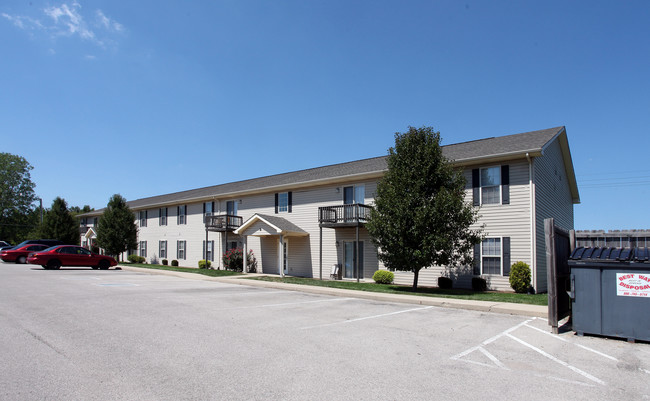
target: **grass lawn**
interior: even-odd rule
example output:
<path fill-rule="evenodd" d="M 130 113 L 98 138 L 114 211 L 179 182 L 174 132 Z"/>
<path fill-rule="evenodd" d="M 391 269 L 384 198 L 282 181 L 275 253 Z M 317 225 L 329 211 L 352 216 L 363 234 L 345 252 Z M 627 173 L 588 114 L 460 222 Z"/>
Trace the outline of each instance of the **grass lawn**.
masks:
<path fill-rule="evenodd" d="M 181 267 L 177 267 L 162 265 L 147 264 L 131 263 L 124 263 L 123 265 L 127 266 L 131 266 L 152 269 L 164 270 L 182 272 L 198 274 L 215 277 L 226 276 L 241 275 L 241 273 L 227 270 L 220 270 L 204 269 Z"/>
<path fill-rule="evenodd" d="M 309 285 L 353 290 L 397 294 L 407 294 L 421 296 L 437 297 L 461 299 L 485 301 L 498 302 L 521 303 L 537 305 L 547 305 L 548 299 L 547 294 L 537 294 L 533 295 L 499 292 L 475 292 L 471 290 L 461 289 L 442 289 L 435 287 L 419 287 L 417 292 L 413 292 L 411 286 L 391 285 L 368 283 L 360 283 L 345 281 L 341 281 L 321 280 L 308 278 L 288 277 L 283 278 L 268 276 L 252 277 L 250 279 L 294 284 Z"/>

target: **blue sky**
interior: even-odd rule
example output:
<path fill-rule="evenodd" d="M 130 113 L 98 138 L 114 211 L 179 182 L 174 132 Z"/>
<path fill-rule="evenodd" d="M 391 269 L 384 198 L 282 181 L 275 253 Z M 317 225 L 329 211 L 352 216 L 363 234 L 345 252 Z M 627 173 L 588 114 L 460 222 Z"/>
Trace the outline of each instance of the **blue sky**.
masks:
<path fill-rule="evenodd" d="M 66 199 L 69 205 L 104 207 L 111 195 L 118 192 L 130 200 L 227 182 L 382 155 L 393 145 L 393 134 L 410 126 L 431 126 L 440 131 L 445 144 L 566 125 L 582 202 L 574 208 L 576 229 L 649 228 L 650 168 L 648 164 L 650 113 L 650 2 L 644 1 L 239 1 L 33 1 L 4 0 L 0 7 L 0 150 L 24 156 L 33 165 L 32 178 L 47 207 L 57 195 Z"/>

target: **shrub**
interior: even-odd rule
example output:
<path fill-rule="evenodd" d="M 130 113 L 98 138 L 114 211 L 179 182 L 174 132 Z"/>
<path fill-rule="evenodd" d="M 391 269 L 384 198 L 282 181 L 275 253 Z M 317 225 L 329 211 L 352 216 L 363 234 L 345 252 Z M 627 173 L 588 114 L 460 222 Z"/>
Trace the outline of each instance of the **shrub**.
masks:
<path fill-rule="evenodd" d="M 166 265 L 164 266 L 168 265 L 168 260 L 166 259 L 162 259 L 162 265 Z"/>
<path fill-rule="evenodd" d="M 128 258 L 127 258 L 130 263 L 145 263 L 146 261 L 147 260 L 143 257 L 138 255 L 132 254 L 133 255 L 129 255 Z"/>
<path fill-rule="evenodd" d="M 510 285 L 516 293 L 526 293 L 529 289 L 531 278 L 531 271 L 529 266 L 525 262 L 519 261 L 512 265 L 510 272 L 509 279 Z"/>
<path fill-rule="evenodd" d="M 389 284 L 393 283 L 394 277 L 394 273 L 389 271 L 383 270 L 377 270 L 373 275 L 373 280 L 378 284 Z"/>
<path fill-rule="evenodd" d="M 472 280 L 472 289 L 475 291 L 479 292 L 483 292 L 487 290 L 487 282 L 484 278 L 478 277 L 473 277 Z"/>
<path fill-rule="evenodd" d="M 240 272 L 242 271 L 243 258 L 243 252 L 241 248 L 235 248 L 226 252 L 223 256 L 222 261 L 223 259 L 224 268 L 228 270 Z M 251 249 L 247 254 L 247 272 L 256 272 L 257 268 L 257 261 L 253 254 Z"/>
<path fill-rule="evenodd" d="M 171 266 L 177 267 L 179 264 L 177 260 L 172 260 L 171 262 Z"/>
<path fill-rule="evenodd" d="M 438 287 L 442 289 L 451 289 L 453 286 L 453 280 L 450 278 L 442 276 L 441 276 L 439 277 L 438 278 Z"/>
<path fill-rule="evenodd" d="M 153 264 L 158 264 L 159 261 L 158 260 L 157 256 L 154 254 L 152 258 L 150 259 L 150 263 Z"/>
<path fill-rule="evenodd" d="M 211 261 L 209 260 L 199 260 L 198 263 L 199 269 L 206 269 L 211 267 Z"/>

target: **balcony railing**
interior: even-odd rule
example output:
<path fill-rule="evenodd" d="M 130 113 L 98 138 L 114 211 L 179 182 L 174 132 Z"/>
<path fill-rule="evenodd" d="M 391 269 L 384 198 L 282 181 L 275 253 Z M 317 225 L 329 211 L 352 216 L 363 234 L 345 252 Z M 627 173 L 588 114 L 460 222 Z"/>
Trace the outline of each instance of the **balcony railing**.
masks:
<path fill-rule="evenodd" d="M 229 231 L 233 231 L 238 228 L 242 225 L 243 221 L 241 216 L 229 215 L 205 215 L 205 224 L 206 228 L 210 231 L 218 231 L 222 232 Z"/>
<path fill-rule="evenodd" d="M 335 206 L 319 207 L 319 224 L 324 227 L 347 226 L 354 226 L 364 224 L 369 218 L 372 207 L 362 204 L 350 204 L 346 205 L 339 205 Z"/>

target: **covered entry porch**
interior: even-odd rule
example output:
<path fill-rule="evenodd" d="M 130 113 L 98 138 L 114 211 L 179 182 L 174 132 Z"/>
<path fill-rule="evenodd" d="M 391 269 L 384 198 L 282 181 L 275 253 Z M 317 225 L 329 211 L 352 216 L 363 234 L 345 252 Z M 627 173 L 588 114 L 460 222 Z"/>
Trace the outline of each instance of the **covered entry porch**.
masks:
<path fill-rule="evenodd" d="M 297 240 L 310 236 L 307 232 L 289 221 L 281 217 L 259 214 L 255 214 L 241 225 L 234 233 L 240 235 L 243 240 L 243 249 L 248 253 L 248 236 L 260 237 L 262 265 L 262 272 L 276 273 L 283 277 L 290 272 L 290 240 L 294 239 L 295 243 L 302 242 Z M 246 259 L 244 256 L 244 265 Z"/>

